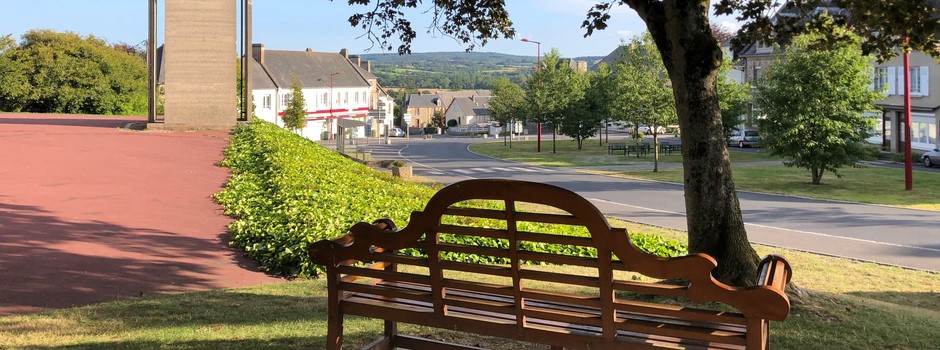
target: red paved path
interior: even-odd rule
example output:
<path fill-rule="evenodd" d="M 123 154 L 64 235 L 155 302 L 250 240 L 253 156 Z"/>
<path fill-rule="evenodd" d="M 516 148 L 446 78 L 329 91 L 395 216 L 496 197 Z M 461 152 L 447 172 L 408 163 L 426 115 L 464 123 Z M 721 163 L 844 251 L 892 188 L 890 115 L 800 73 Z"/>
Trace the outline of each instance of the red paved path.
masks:
<path fill-rule="evenodd" d="M 280 280 L 255 271 L 252 264 L 226 245 L 226 226 L 230 221 L 209 197 L 223 187 L 228 170 L 216 166 L 228 141 L 227 132 L 141 132 L 118 129 L 126 122 L 144 120 L 121 117 L 108 117 L 23 114 L 0 114 L 0 315 L 33 312 L 48 308 L 59 308 L 156 293 L 166 293 L 252 285 Z"/>

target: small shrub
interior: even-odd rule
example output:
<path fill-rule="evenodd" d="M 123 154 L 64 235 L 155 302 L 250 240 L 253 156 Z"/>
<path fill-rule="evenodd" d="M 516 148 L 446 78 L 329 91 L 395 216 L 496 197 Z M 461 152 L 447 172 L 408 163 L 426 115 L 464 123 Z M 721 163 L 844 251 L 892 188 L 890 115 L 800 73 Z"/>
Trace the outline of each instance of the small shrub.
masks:
<path fill-rule="evenodd" d="M 406 166 L 406 162 L 402 160 L 395 160 L 392 162 L 392 166 L 397 167 L 402 167 Z"/>

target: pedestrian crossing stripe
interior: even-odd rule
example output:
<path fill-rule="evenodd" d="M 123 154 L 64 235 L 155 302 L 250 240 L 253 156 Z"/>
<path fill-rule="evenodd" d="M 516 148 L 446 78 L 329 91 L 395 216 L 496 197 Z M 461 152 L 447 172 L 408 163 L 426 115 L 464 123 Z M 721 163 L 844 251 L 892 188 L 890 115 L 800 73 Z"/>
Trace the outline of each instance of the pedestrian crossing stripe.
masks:
<path fill-rule="evenodd" d="M 471 168 L 473 169 L 469 169 L 469 170 L 477 172 L 488 173 L 495 171 L 487 168 Z"/>
<path fill-rule="evenodd" d="M 506 172 L 510 172 L 514 170 L 506 168 L 498 167 L 494 167 L 490 169 L 492 169 L 498 171 Z"/>

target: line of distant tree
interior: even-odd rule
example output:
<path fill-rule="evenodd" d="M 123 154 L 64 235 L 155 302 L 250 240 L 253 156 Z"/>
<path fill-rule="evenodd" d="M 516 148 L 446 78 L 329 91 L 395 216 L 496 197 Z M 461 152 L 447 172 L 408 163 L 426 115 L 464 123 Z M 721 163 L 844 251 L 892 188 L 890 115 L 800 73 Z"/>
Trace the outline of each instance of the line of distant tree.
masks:
<path fill-rule="evenodd" d="M 435 53 L 416 53 L 408 55 L 386 54 L 365 54 L 362 58 L 373 62 L 373 72 L 379 79 L 383 86 L 396 87 L 410 87 L 452 89 L 490 89 L 496 79 L 505 78 L 518 85 L 523 85 L 533 73 L 537 58 L 533 56 L 521 56 L 481 52 L 437 52 Z M 576 59 L 592 63 L 601 57 L 584 57 Z"/>
<path fill-rule="evenodd" d="M 20 112 L 119 115 L 142 115 L 146 113 L 148 101 L 147 70 L 144 51 L 141 47 L 122 43 L 110 45 L 103 39 L 92 36 L 83 37 L 73 32 L 58 32 L 50 30 L 32 30 L 22 35 L 22 40 L 18 42 L 9 35 L 0 36 L 0 111 Z"/>

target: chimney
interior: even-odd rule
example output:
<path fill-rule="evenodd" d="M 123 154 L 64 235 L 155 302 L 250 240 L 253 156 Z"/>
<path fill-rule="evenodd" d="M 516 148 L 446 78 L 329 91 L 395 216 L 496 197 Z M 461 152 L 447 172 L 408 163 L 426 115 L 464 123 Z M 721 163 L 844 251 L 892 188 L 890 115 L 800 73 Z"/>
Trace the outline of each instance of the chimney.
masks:
<path fill-rule="evenodd" d="M 350 55 L 349 58 L 355 65 L 360 66 L 361 66 L 361 57 L 358 55 Z"/>
<path fill-rule="evenodd" d="M 252 57 L 256 60 L 261 64 L 263 65 L 264 63 L 264 52 L 265 50 L 263 44 L 257 43 L 256 43 L 252 45 Z"/>
<path fill-rule="evenodd" d="M 367 72 L 371 73 L 371 69 L 372 63 L 371 61 L 366 61 L 366 68 Z"/>
<path fill-rule="evenodd" d="M 307 47 L 305 51 L 308 52 L 313 52 L 312 48 Z"/>
<path fill-rule="evenodd" d="M 345 48 L 344 48 L 340 50 L 339 54 L 341 55 L 345 58 L 349 58 L 348 55 L 348 50 Z"/>

